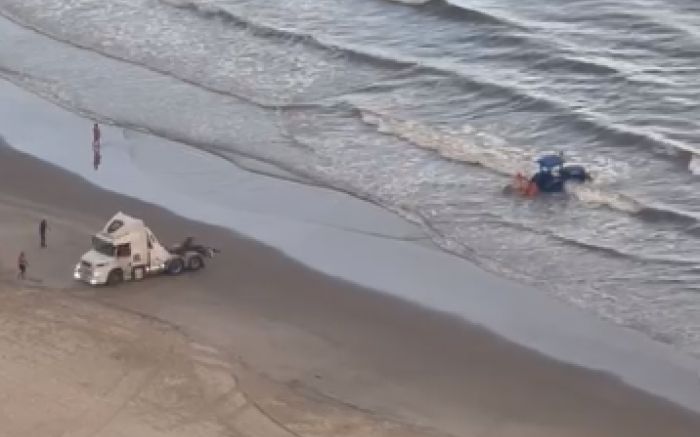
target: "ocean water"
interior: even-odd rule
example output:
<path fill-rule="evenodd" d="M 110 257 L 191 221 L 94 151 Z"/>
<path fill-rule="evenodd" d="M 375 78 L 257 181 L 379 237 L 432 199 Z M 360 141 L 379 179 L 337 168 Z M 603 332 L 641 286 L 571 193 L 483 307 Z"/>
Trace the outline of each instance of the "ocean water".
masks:
<path fill-rule="evenodd" d="M 2 0 L 0 15 L 22 27 L 0 26 L 0 75 L 75 112 L 179 141 L 235 163 L 249 157 L 265 162 L 272 175 L 343 191 L 385 207 L 420 225 L 442 248 L 500 274 L 541 287 L 554 296 L 617 324 L 630 327 L 700 357 L 700 246 L 700 103 L 700 4 L 692 0 L 465 1 L 309 0 Z M 529 201 L 506 194 L 503 189 L 517 171 L 528 171 L 536 154 L 557 149 L 593 170 L 595 183 Z"/>

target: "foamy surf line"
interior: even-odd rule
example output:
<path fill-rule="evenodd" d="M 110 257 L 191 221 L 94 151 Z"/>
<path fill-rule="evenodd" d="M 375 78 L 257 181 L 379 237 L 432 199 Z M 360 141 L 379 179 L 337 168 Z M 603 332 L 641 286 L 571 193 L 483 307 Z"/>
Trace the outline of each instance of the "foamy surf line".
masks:
<path fill-rule="evenodd" d="M 122 129 L 109 127 L 102 129 L 105 138 L 103 166 L 96 172 L 92 169 L 89 140 L 91 122 L 51 104 L 7 82 L 0 81 L 0 133 L 13 147 L 79 175 L 95 185 L 162 206 L 178 214 L 200 221 L 229 228 L 279 249 L 290 256 L 322 272 L 401 297 L 427 307 L 457 315 L 482 326 L 508 339 L 562 361 L 615 374 L 629 384 L 700 412 L 700 363 L 636 332 L 610 325 L 549 298 L 543 293 L 494 276 L 459 258 L 414 241 L 421 236 L 416 228 L 392 214 L 345 195 L 246 173 L 221 160 L 180 144 L 141 134 L 124 135 Z"/>
<path fill-rule="evenodd" d="M 471 128 L 465 126 L 461 132 L 453 131 L 444 132 L 416 122 L 399 120 L 372 110 L 360 109 L 362 119 L 366 124 L 375 126 L 378 132 L 395 136 L 423 149 L 432 150 L 447 159 L 483 167 L 503 176 L 510 178 L 518 174 L 529 174 L 534 168 L 534 160 L 543 153 L 537 150 L 507 146 L 497 143 L 494 139 L 474 137 L 464 138 L 462 134 L 472 134 Z M 620 171 L 610 166 L 587 165 L 588 170 L 593 174 L 594 183 L 585 185 L 573 184 L 567 186 L 567 192 L 588 206 L 605 206 L 618 211 L 630 214 L 638 214 L 650 208 L 636 200 L 621 193 L 606 190 L 606 185 L 618 179 Z"/>

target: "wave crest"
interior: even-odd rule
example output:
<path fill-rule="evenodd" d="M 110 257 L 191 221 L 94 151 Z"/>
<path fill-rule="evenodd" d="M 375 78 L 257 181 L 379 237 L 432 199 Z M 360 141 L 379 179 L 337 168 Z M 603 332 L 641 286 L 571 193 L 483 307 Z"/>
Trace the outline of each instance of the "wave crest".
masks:
<path fill-rule="evenodd" d="M 429 13 L 453 20 L 460 20 L 485 24 L 507 27 L 520 30 L 526 30 L 527 26 L 513 19 L 495 15 L 484 11 L 472 8 L 458 2 L 449 0 L 387 0 L 390 2 L 415 7 Z"/>
<path fill-rule="evenodd" d="M 528 173 L 532 170 L 534 158 L 543 151 L 508 145 L 506 141 L 496 136 L 483 133 L 465 124 L 461 131 L 436 129 L 416 121 L 398 119 L 374 110 L 360 109 L 361 119 L 366 123 L 375 127 L 379 132 L 399 138 L 421 148 L 434 151 L 444 158 L 460 162 L 481 166 L 509 178 L 520 172 Z M 572 184 L 567 186 L 567 192 L 583 203 L 591 207 L 605 207 L 628 214 L 632 214 L 643 220 L 650 220 L 663 214 L 675 221 L 684 223 L 695 222 L 695 217 L 660 206 L 648 205 L 641 201 L 619 192 L 608 190 L 610 185 L 624 178 L 629 169 L 624 163 L 608 162 L 600 160 L 586 165 L 594 176 L 594 182 L 590 184 Z"/>

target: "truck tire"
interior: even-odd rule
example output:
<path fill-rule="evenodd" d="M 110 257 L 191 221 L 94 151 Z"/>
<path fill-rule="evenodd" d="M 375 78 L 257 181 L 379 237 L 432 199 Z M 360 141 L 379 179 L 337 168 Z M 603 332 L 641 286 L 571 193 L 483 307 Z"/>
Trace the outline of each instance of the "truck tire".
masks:
<path fill-rule="evenodd" d="M 137 267 L 135 267 L 132 272 L 132 279 L 135 280 L 141 280 L 145 278 L 145 268 L 141 266 Z"/>
<path fill-rule="evenodd" d="M 173 258 L 168 264 L 167 269 L 167 273 L 173 275 L 177 275 L 181 273 L 184 269 L 184 263 L 182 259 L 178 258 Z"/>
<path fill-rule="evenodd" d="M 190 257 L 187 264 L 187 268 L 192 271 L 196 271 L 199 270 L 204 267 L 204 262 L 202 257 L 198 255 L 193 255 L 195 256 Z"/>
<path fill-rule="evenodd" d="M 106 285 L 112 286 L 120 284 L 123 280 L 123 274 L 122 270 L 118 269 L 113 269 L 108 275 Z"/>

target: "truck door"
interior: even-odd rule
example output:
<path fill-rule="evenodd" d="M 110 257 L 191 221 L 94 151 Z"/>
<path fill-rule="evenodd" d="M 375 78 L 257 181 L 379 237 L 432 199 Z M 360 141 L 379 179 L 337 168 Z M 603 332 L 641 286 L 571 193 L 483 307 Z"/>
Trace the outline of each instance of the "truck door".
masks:
<path fill-rule="evenodd" d="M 152 252 L 153 246 L 152 242 L 153 238 L 152 234 L 149 233 L 147 236 L 147 258 L 146 262 L 147 266 L 152 267 L 154 266 L 154 263 L 152 259 Z"/>
<path fill-rule="evenodd" d="M 124 273 L 124 278 L 130 278 L 132 269 L 131 249 L 131 245 L 132 244 L 128 243 L 117 245 L 117 263 Z"/>

